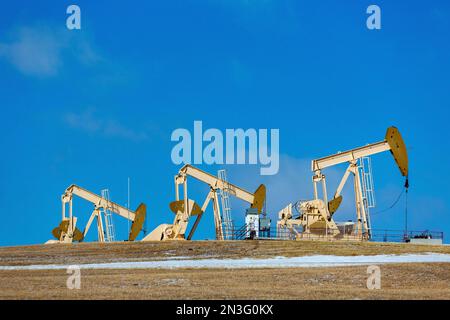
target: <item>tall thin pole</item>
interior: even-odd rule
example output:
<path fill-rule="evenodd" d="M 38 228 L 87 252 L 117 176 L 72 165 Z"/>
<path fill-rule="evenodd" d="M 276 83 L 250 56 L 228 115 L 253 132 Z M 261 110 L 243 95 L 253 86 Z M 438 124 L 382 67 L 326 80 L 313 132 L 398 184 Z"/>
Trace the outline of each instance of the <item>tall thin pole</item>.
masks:
<path fill-rule="evenodd" d="M 127 195 L 128 193 L 127 200 L 128 217 L 128 233 L 130 230 L 130 217 L 129 213 L 130 207 L 130 179 L 128 176 L 128 180 L 127 187 L 128 190 Z"/>
<path fill-rule="evenodd" d="M 409 182 L 409 178 L 407 174 L 406 178 L 404 187 L 405 187 L 405 225 L 405 241 L 409 240 L 408 239 L 408 196 Z"/>
<path fill-rule="evenodd" d="M 406 194 L 405 192 L 406 197 L 405 210 L 405 239 L 408 239 L 408 208 L 407 204 L 408 205 L 407 201 L 408 193 L 408 189 L 406 189 Z"/>

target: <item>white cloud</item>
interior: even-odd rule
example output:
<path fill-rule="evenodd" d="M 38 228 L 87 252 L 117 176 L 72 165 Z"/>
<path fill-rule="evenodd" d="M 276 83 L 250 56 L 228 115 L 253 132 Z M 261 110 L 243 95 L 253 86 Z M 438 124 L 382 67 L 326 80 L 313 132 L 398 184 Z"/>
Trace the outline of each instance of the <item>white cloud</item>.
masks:
<path fill-rule="evenodd" d="M 64 122 L 70 126 L 70 127 L 94 134 L 99 134 L 106 137 L 116 137 L 131 140 L 136 142 L 148 139 L 147 133 L 142 132 L 138 132 L 121 124 L 117 121 L 113 119 L 105 119 L 105 117 L 97 114 L 92 108 L 79 113 L 71 112 L 64 115 Z"/>
<path fill-rule="evenodd" d="M 52 33 L 39 31 L 29 28 L 22 28 L 17 34 L 16 40 L 10 43 L 0 43 L 0 57 L 4 57 L 20 71 L 25 74 L 33 75 L 48 76 L 55 75 L 62 62 L 61 55 L 61 45 Z"/>
<path fill-rule="evenodd" d="M 12 64 L 18 70 L 25 75 L 41 77 L 49 77 L 57 75 L 68 59 L 73 58 L 77 61 L 83 64 L 87 64 L 98 61 L 100 59 L 89 43 L 84 37 L 74 36 L 68 31 L 57 31 L 49 27 L 37 26 L 32 27 L 26 26 L 15 30 L 12 34 L 10 41 L 2 41 L 0 38 L 0 57 Z"/>

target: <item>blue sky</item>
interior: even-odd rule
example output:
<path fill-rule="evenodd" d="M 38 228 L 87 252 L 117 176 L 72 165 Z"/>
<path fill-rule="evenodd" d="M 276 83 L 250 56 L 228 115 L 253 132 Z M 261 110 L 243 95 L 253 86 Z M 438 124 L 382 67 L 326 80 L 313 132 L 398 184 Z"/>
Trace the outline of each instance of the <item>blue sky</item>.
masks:
<path fill-rule="evenodd" d="M 202 120 L 205 128 L 280 128 L 280 170 L 278 176 L 259 177 L 259 166 L 227 166 L 229 180 L 253 191 L 262 181 L 268 185 L 268 211 L 272 218 L 287 203 L 312 196 L 310 160 L 383 139 L 386 128 L 393 124 L 400 129 L 408 147 L 410 161 L 409 228 L 415 230 L 441 230 L 450 235 L 449 187 L 450 173 L 447 164 L 450 156 L 448 126 L 450 99 L 450 4 L 446 1 L 224 1 L 78 1 L 18 1 L 3 3 L 0 15 L 0 104 L 2 112 L 0 131 L 1 162 L 0 169 L 0 245 L 12 245 L 42 243 L 51 238 L 50 231 L 60 222 L 60 195 L 72 182 L 96 192 L 109 187 L 113 201 L 127 203 L 127 177 L 131 178 L 131 207 L 145 201 L 148 207 L 148 230 L 174 219 L 167 205 L 174 199 L 173 177 L 180 168 L 172 163 L 170 135 L 175 128 L 193 129 L 193 120 Z M 376 211 L 389 207 L 401 191 L 404 182 L 391 156 L 387 153 L 373 157 L 377 206 Z M 392 210 L 373 216 L 372 223 L 378 229 L 403 229 L 405 202 L 403 198 Z M 74 3 L 81 7 L 82 29 L 70 31 L 65 27 L 66 7 Z M 368 30 L 366 8 L 371 4 L 380 5 L 382 12 L 382 30 Z M 198 230 L 197 239 L 212 238 L 214 234 L 212 211 L 210 207 Z M 335 215 L 337 220 L 353 219 L 354 215 L 351 188 L 346 187 L 342 212 Z M 326 171 L 331 195 L 346 165 Z M 208 190 L 205 185 L 191 183 L 190 197 L 201 203 Z M 75 203 L 75 215 L 86 222 L 91 207 L 78 199 Z M 245 205 L 233 200 L 233 218 L 243 224 Z M 127 222 L 116 218 L 119 238 L 126 238 Z M 201 166 L 215 174 L 219 166 Z"/>

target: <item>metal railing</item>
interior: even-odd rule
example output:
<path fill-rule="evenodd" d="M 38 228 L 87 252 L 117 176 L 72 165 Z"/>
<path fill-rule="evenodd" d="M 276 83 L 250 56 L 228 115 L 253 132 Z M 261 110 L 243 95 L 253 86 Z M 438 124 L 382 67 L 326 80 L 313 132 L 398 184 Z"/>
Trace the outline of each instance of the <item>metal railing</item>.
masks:
<path fill-rule="evenodd" d="M 245 240 L 247 237 L 247 225 L 244 224 L 244 225 L 240 227 L 235 227 L 234 225 L 230 226 L 232 227 L 224 228 L 224 239 L 229 240 Z"/>
<path fill-rule="evenodd" d="M 279 227 L 274 230 L 259 231 L 259 235 L 253 239 L 266 240 L 305 240 L 328 241 L 363 241 L 388 242 L 408 242 L 412 239 L 438 239 L 443 241 L 444 237 L 444 233 L 439 231 L 409 231 L 406 233 L 401 230 L 372 229 L 370 239 L 367 233 L 359 234 L 355 231 L 345 230 L 340 229 L 340 233 L 335 236 L 335 230 L 329 228 L 327 229 L 315 229 L 310 232 L 303 232 L 302 227 L 296 227 L 295 230 Z M 243 226 L 226 230 L 226 235 L 225 239 L 234 240 L 241 240 L 250 239 L 249 228 L 244 224 Z"/>
<path fill-rule="evenodd" d="M 444 241 L 444 233 L 439 231 L 427 231 L 429 230 L 421 231 L 410 231 L 406 232 L 398 230 L 386 230 L 374 229 L 371 239 L 372 241 L 383 242 L 408 242 L 412 239 L 435 239 Z"/>

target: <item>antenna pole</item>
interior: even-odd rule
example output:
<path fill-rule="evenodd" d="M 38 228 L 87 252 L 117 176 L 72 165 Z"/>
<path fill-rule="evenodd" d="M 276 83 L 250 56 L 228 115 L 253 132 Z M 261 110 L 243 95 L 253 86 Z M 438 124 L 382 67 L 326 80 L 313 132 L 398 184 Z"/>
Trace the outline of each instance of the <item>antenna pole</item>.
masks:
<path fill-rule="evenodd" d="M 130 221 L 129 217 L 130 203 L 130 179 L 128 176 L 127 191 L 128 189 L 127 195 L 128 193 L 127 200 L 128 217 L 128 231 L 130 228 Z"/>
<path fill-rule="evenodd" d="M 409 179 L 407 175 L 405 183 L 405 220 L 405 241 L 409 240 L 408 239 L 408 197 Z"/>
<path fill-rule="evenodd" d="M 408 200 L 407 202 L 408 194 L 408 189 L 406 189 L 406 194 L 405 192 L 406 197 L 405 212 L 405 238 L 408 239 Z"/>

